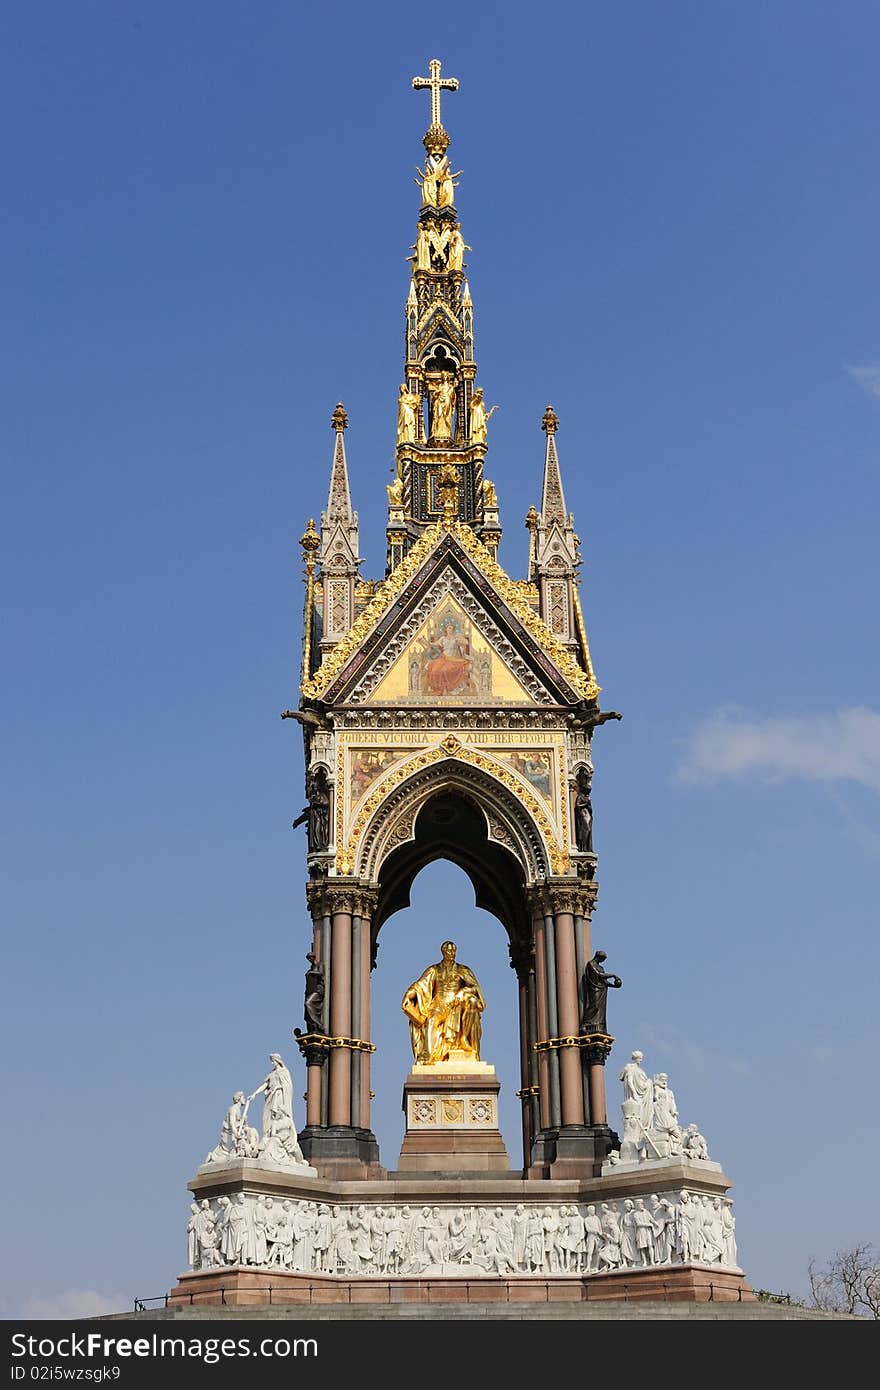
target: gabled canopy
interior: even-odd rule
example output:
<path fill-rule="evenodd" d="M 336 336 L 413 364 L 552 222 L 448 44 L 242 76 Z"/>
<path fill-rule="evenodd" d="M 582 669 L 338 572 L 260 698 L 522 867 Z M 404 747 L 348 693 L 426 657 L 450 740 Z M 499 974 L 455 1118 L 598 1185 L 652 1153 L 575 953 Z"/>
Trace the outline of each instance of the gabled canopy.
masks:
<path fill-rule="evenodd" d="M 455 522 L 431 526 L 378 591 L 349 631 L 301 688 L 304 700 L 325 704 L 394 704 L 545 705 L 566 706 L 595 701 L 600 687 L 552 633 L 470 527 Z"/>

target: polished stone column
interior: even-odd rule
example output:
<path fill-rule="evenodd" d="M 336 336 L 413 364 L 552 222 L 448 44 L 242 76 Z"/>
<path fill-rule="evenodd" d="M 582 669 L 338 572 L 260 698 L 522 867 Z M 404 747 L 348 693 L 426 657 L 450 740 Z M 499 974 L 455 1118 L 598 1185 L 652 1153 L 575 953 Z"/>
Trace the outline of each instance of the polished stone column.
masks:
<path fill-rule="evenodd" d="M 367 1043 L 371 1042 L 371 922 L 369 916 L 362 912 L 360 919 L 361 942 L 360 949 L 360 977 L 355 986 L 360 988 L 360 1037 Z M 360 1114 L 352 1116 L 361 1129 L 370 1131 L 371 1125 L 371 1053 L 366 1050 L 357 1054 L 354 1060 L 360 1071 Z"/>
<path fill-rule="evenodd" d="M 544 919 L 542 914 L 535 916 L 533 924 L 535 947 L 535 975 L 537 1032 L 536 1043 L 545 1041 L 550 1037 L 547 1018 L 547 995 L 544 942 Z M 550 1085 L 549 1056 L 547 1051 L 543 1049 L 537 1052 L 537 1062 L 539 1093 L 539 1108 L 541 1129 L 545 1130 L 550 1128 Z"/>
<path fill-rule="evenodd" d="M 330 991 L 330 1033 L 334 1038 L 351 1036 L 352 1015 L 352 915 L 349 902 L 348 910 L 341 906 L 342 899 L 339 905 L 335 904 L 332 916 L 332 952 L 333 966 Z M 351 1125 L 351 1065 L 349 1050 L 342 1046 L 333 1046 L 329 1061 L 329 1123 L 330 1127 Z"/>
<path fill-rule="evenodd" d="M 554 919 L 557 1002 L 559 1037 L 575 1039 L 579 1033 L 578 987 L 573 912 L 566 910 L 557 910 Z M 560 1046 L 561 1117 L 563 1126 L 584 1126 L 584 1112 L 581 1061 L 577 1045 Z"/>
<path fill-rule="evenodd" d="M 362 1036 L 361 1016 L 362 1011 L 361 960 L 361 914 L 356 910 L 352 918 L 351 946 L 352 950 L 351 993 L 351 1036 L 357 1040 Z M 360 1103 L 361 1081 L 360 1052 L 354 1048 L 349 1055 L 351 1102 L 351 1125 L 360 1125 Z"/>
<path fill-rule="evenodd" d="M 324 962 L 325 995 L 323 1013 L 324 1029 L 325 1033 L 329 1031 L 329 996 L 332 967 L 332 924 L 329 912 L 324 912 L 321 919 L 322 958 Z M 326 1127 L 329 1123 L 329 1070 L 328 1059 L 325 1053 L 322 1067 L 321 1080 L 321 1115 L 320 1124 Z"/>
<path fill-rule="evenodd" d="M 548 1035 L 550 1039 L 558 1038 L 558 1011 L 556 977 L 556 958 L 553 914 L 549 911 L 545 911 L 543 930 L 545 962 Z M 548 1051 L 549 1088 L 550 1092 L 550 1128 L 557 1128 L 562 1124 L 560 1074 L 558 1049 L 553 1048 Z"/>
<path fill-rule="evenodd" d="M 324 1057 L 318 1050 L 305 1053 L 307 1069 L 306 1114 L 306 1127 L 320 1127 L 322 1120 L 322 1079 L 324 1071 Z M 322 934 L 320 920 L 315 926 L 312 950 L 317 962 L 322 963 Z"/>
<path fill-rule="evenodd" d="M 301 1044 L 309 1069 L 307 1092 L 307 1124 L 301 1140 L 304 1154 L 324 1174 L 355 1178 L 379 1172 L 379 1155 L 375 1136 L 370 1132 L 369 1054 L 370 1010 L 370 921 L 375 910 L 376 888 L 350 881 L 324 880 L 308 884 L 307 895 L 315 924 L 315 942 L 319 942 L 325 981 L 325 1038 Z M 319 1059 L 323 1062 L 321 1083 L 311 1080 Z"/>
<path fill-rule="evenodd" d="M 586 949 L 589 939 L 589 920 L 584 918 L 581 913 L 576 913 L 574 920 L 576 961 L 578 982 L 578 1018 L 582 1018 L 584 1003 L 584 972 L 586 961 L 592 953 Z M 582 1060 L 581 1077 L 585 1123 L 590 1124 L 591 1110 L 588 1068 Z"/>
<path fill-rule="evenodd" d="M 528 977 L 519 976 L 518 981 L 518 1002 L 520 1042 L 521 1114 L 523 1144 L 524 1166 L 528 1166 L 534 1137 L 531 1119 L 531 1108 L 529 1090 L 531 1085 L 529 1059 L 530 1046 L 529 1009 L 529 990 Z"/>
<path fill-rule="evenodd" d="M 595 1126 L 607 1126 L 607 1119 L 604 1056 L 601 1061 L 598 1059 L 588 1062 L 590 1109 L 590 1123 Z"/>

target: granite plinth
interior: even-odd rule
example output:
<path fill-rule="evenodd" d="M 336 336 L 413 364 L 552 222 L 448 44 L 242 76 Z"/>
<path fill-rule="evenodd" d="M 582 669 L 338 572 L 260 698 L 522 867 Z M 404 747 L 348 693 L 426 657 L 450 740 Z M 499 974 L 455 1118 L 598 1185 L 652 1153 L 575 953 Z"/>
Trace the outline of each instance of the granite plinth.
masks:
<path fill-rule="evenodd" d="M 355 1279 L 325 1274 L 305 1274 L 234 1267 L 182 1274 L 168 1301 L 169 1309 L 182 1306 L 339 1305 L 409 1303 L 426 1304 L 532 1304 L 616 1301 L 713 1302 L 754 1302 L 756 1297 L 740 1272 L 695 1264 L 582 1276 L 546 1276 L 526 1275 L 475 1279 L 463 1270 L 454 1275 L 428 1272 L 416 1278 L 367 1276 Z"/>
<path fill-rule="evenodd" d="M 510 1172 L 510 1161 L 498 1124 L 498 1097 L 500 1086 L 493 1065 L 471 1061 L 440 1066 L 414 1065 L 404 1084 L 402 1106 L 407 1122 L 398 1164 L 400 1171 L 449 1172 Z"/>

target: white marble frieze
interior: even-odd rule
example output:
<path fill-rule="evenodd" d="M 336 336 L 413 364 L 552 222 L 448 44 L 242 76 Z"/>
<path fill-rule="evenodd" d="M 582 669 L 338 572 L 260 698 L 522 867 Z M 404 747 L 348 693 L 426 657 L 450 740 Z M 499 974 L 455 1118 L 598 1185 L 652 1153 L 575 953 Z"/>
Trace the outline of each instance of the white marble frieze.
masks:
<path fill-rule="evenodd" d="M 189 1264 L 196 1271 L 231 1266 L 346 1276 L 427 1276 L 586 1275 L 695 1262 L 738 1271 L 734 1218 L 731 1199 L 684 1189 L 677 1193 L 585 1204 L 425 1205 L 338 1204 L 281 1198 L 246 1192 L 193 1201 L 187 1230 Z"/>

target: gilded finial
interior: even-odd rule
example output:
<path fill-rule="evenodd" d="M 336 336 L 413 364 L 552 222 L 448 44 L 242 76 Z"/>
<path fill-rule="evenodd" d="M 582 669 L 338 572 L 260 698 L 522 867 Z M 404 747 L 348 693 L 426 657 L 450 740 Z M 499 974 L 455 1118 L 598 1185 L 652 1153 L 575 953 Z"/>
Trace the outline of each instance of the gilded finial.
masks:
<path fill-rule="evenodd" d="M 552 405 L 548 404 L 542 420 L 542 430 L 549 434 L 555 433 L 558 427 L 559 421 Z"/>
<path fill-rule="evenodd" d="M 301 537 L 299 542 L 304 552 L 307 561 L 321 545 L 320 538 L 316 530 L 314 519 L 310 517 L 306 530 Z"/>
<path fill-rule="evenodd" d="M 436 158 L 442 157 L 450 144 L 450 137 L 442 126 L 431 126 L 423 138 L 423 144 L 429 156 Z"/>
<path fill-rule="evenodd" d="M 340 401 L 334 411 L 331 420 L 331 426 L 335 431 L 340 432 L 344 431 L 347 427 L 348 423 L 348 415 Z M 310 526 L 314 524 L 310 521 Z"/>
<path fill-rule="evenodd" d="M 429 63 L 430 77 L 413 77 L 412 82 L 413 89 L 431 89 L 431 123 L 423 141 L 429 156 L 439 157 L 443 155 L 449 144 L 449 137 L 442 125 L 440 109 L 440 90 L 456 91 L 459 86 L 459 80 L 455 78 L 441 78 L 441 60 L 431 59 Z"/>
<path fill-rule="evenodd" d="M 527 529 L 532 530 L 537 526 L 539 517 L 535 506 L 531 505 L 528 510 L 525 521 L 525 525 Z"/>

